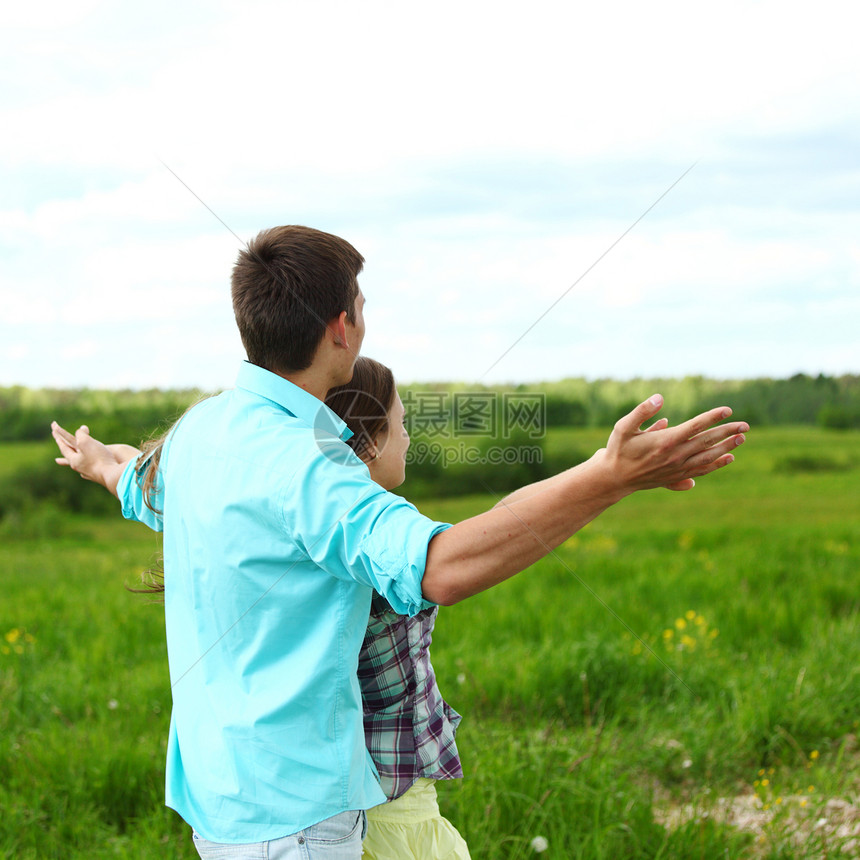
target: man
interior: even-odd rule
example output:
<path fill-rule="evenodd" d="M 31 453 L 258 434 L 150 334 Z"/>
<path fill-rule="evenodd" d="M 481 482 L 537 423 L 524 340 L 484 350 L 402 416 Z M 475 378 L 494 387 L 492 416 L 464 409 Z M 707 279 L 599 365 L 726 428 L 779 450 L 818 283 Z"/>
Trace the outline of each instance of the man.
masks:
<path fill-rule="evenodd" d="M 302 227 L 282 227 L 262 232 L 239 256 L 232 277 L 234 311 L 249 361 L 241 369 L 236 388 L 194 406 L 172 429 L 161 452 L 153 506 L 136 479 L 145 466 L 126 450 L 119 455 L 92 439 L 83 426 L 74 437 L 55 425 L 53 431 L 66 464 L 119 495 L 125 516 L 164 530 L 166 628 L 174 703 L 168 749 L 166 801 L 192 825 L 201 857 L 235 846 L 227 856 L 312 857 L 359 858 L 364 809 L 384 801 L 364 744 L 356 665 L 373 589 L 382 594 L 399 613 L 414 614 L 431 603 L 452 604 L 524 570 L 624 496 L 648 488 L 690 489 L 693 479 L 730 463 L 747 424 L 715 425 L 731 413 L 718 408 L 671 430 L 660 420 L 648 432 L 638 429 L 659 411 L 663 399 L 655 396 L 618 422 L 606 446 L 586 463 L 513 493 L 492 510 L 453 526 L 428 520 L 401 498 L 382 490 L 342 442 L 344 424 L 322 404 L 329 389 L 348 382 L 364 335 L 363 296 L 356 281 L 364 260 L 344 239 Z"/>

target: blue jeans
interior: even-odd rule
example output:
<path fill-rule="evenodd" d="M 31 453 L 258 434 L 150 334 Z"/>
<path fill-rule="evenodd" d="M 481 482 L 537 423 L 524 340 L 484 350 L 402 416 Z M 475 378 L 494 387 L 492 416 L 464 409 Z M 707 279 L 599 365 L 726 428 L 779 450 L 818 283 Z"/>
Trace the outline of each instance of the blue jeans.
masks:
<path fill-rule="evenodd" d="M 364 811 L 346 811 L 291 835 L 266 842 L 239 844 L 212 843 L 202 838 L 195 832 L 193 836 L 194 845 L 202 860 L 318 860 L 359 860 L 362 852 L 362 842 L 366 829 L 366 820 Z"/>

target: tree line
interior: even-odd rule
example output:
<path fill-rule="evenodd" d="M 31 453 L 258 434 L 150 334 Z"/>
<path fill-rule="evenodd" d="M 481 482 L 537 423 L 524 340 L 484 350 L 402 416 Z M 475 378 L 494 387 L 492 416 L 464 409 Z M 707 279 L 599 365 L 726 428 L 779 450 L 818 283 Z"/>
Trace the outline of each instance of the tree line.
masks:
<path fill-rule="evenodd" d="M 607 428 L 655 391 L 665 395 L 664 415 L 674 424 L 716 405 L 730 405 L 735 415 L 756 427 L 782 424 L 819 426 L 847 431 L 860 429 L 860 375 L 829 377 L 798 374 L 787 379 L 715 380 L 706 378 L 609 380 L 570 379 L 533 385 L 485 386 L 456 383 L 401 385 L 411 443 L 406 482 L 399 492 L 410 499 L 492 492 L 499 495 L 585 460 L 593 451 L 571 451 L 569 443 L 546 445 L 547 436 L 562 428 Z M 61 390 L 0 387 L 0 442 L 50 442 L 49 425 L 53 419 L 72 431 L 85 421 L 98 439 L 136 444 L 161 434 L 192 404 L 208 394 L 198 390 Z M 13 458 L 0 473 L 0 535 L 24 534 L 35 529 L 54 533 L 63 526 L 65 513 L 115 514 L 115 500 L 98 488 L 57 467 L 48 455 L 34 463 L 16 465 Z"/>
<path fill-rule="evenodd" d="M 658 390 L 667 400 L 663 414 L 673 423 L 717 405 L 730 405 L 736 415 L 758 426 L 783 425 L 815 425 L 837 429 L 860 429 L 860 375 L 831 376 L 798 374 L 785 379 L 718 380 L 697 376 L 674 379 L 589 380 L 578 378 L 529 384 L 484 386 L 461 383 L 414 383 L 400 387 L 404 402 L 414 401 L 432 410 L 433 401 L 439 404 L 434 425 L 455 420 L 454 401 L 467 402 L 471 395 L 496 396 L 538 395 L 541 400 L 545 427 L 609 427 L 638 403 Z M 164 431 L 187 407 L 208 394 L 196 389 L 168 390 L 33 389 L 19 386 L 0 388 L 0 441 L 31 441 L 47 439 L 52 419 L 71 429 L 86 421 L 98 438 L 136 443 Z"/>

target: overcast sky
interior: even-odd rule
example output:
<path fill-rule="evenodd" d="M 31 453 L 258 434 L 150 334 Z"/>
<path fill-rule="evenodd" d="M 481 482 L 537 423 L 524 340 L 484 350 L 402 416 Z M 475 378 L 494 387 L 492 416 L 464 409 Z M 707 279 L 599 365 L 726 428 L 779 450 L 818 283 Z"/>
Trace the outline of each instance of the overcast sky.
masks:
<path fill-rule="evenodd" d="M 719 378 L 860 372 L 860 53 L 849 5 L 843 2 L 649 2 L 354 2 L 114 2 L 52 0 L 5 10 L 0 44 L 0 386 L 230 388 L 243 356 L 229 302 L 229 273 L 239 247 L 260 229 L 284 223 L 305 224 L 342 235 L 364 253 L 367 332 L 364 352 L 392 366 L 399 380 L 538 381 L 570 376 L 631 378 L 699 374 Z"/>

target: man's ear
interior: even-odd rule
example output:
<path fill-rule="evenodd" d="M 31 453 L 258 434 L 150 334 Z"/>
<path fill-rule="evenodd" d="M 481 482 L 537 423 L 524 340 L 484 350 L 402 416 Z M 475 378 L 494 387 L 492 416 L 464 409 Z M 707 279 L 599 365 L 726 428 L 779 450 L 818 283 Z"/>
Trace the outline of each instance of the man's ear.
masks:
<path fill-rule="evenodd" d="M 346 330 L 347 311 L 342 311 L 338 316 L 329 321 L 327 328 L 335 344 L 345 348 L 349 348 Z"/>

